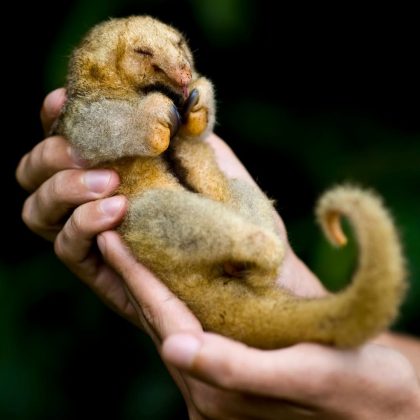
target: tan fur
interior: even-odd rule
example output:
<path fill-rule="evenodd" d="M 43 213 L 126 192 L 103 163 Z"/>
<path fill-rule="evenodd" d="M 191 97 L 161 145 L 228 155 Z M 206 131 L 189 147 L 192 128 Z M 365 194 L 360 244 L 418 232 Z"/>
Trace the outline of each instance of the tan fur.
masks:
<path fill-rule="evenodd" d="M 303 341 L 312 341 L 344 347 L 359 345 L 387 327 L 395 319 L 404 289 L 404 262 L 397 233 L 390 217 L 379 199 L 371 193 L 349 186 L 338 187 L 325 194 L 318 204 L 317 215 L 327 237 L 335 243 L 343 244 L 345 240 L 338 221 L 342 215 L 348 217 L 354 228 L 360 247 L 359 266 L 351 285 L 340 293 L 320 299 L 301 299 L 275 284 L 281 269 L 286 247 L 280 238 L 271 203 L 259 189 L 243 181 L 227 179 L 218 167 L 210 147 L 201 140 L 213 129 L 215 111 L 212 84 L 195 71 L 191 53 L 179 31 L 149 17 L 132 17 L 107 21 L 91 30 L 71 58 L 68 80 L 68 100 L 57 127 L 92 165 L 114 168 L 121 176 L 120 192 L 128 196 L 130 201 L 129 211 L 120 229 L 122 236 L 138 259 L 153 270 L 194 312 L 205 328 L 262 348 L 275 348 Z M 194 87 L 199 93 L 199 102 L 190 110 L 174 139 L 174 101 L 180 110 L 187 95 Z"/>

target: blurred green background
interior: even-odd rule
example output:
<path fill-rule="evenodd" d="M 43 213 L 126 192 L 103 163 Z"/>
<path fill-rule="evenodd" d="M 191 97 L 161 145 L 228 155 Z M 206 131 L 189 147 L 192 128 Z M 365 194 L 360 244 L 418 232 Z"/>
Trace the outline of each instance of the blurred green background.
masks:
<path fill-rule="evenodd" d="M 20 37 L 3 28 L 4 69 L 3 88 L 9 111 L 3 119 L 4 139 L 8 146 L 4 166 L 6 199 L 1 207 L 4 222 L 3 235 L 7 242 L 0 264 L 0 419 L 72 419 L 81 417 L 127 419 L 172 419 L 186 417 L 186 412 L 177 390 L 159 360 L 149 339 L 108 310 L 56 260 L 49 244 L 32 235 L 20 222 L 20 211 L 25 195 L 14 182 L 13 173 L 20 156 L 43 137 L 37 117 L 45 93 L 64 83 L 68 54 L 86 30 L 96 23 L 111 16 L 150 14 L 172 24 L 185 33 L 195 54 L 197 69 L 215 82 L 218 102 L 218 122 L 216 130 L 233 148 L 265 191 L 277 201 L 277 207 L 286 222 L 291 242 L 296 251 L 333 291 L 342 287 L 354 268 L 355 248 L 337 252 L 328 247 L 314 223 L 312 209 L 317 196 L 330 185 L 346 180 L 372 187 L 384 196 L 400 228 L 408 258 L 411 288 L 396 329 L 420 336 L 420 222 L 420 167 L 419 68 L 413 52 L 418 50 L 416 26 L 407 21 L 409 12 L 401 23 L 394 8 L 387 17 L 369 17 L 364 10 L 303 10 L 280 6 L 273 12 L 269 2 L 230 0 L 109 0 L 46 2 L 35 5 L 37 19 L 29 7 L 16 2 L 9 14 Z"/>

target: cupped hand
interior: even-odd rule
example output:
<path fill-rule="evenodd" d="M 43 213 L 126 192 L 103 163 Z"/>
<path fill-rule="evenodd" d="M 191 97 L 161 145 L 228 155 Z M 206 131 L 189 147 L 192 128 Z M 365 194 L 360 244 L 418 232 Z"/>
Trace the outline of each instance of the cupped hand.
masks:
<path fill-rule="evenodd" d="M 138 320 L 125 290 L 121 279 L 114 270 L 104 263 L 96 248 L 96 237 L 99 233 L 115 228 L 122 220 L 127 208 L 127 200 L 122 196 L 113 196 L 119 185 L 119 177 L 114 171 L 98 169 L 86 169 L 85 164 L 62 136 L 50 136 L 38 144 L 20 160 L 16 173 L 17 180 L 30 194 L 23 206 L 22 217 L 27 226 L 38 235 L 54 242 L 56 255 L 109 306 L 121 315 L 138 325 Z M 320 295 L 324 292 L 319 282 L 289 248 L 285 260 L 280 281 L 287 287 L 302 295 Z M 213 148 L 220 166 L 229 177 L 239 178 L 254 182 L 249 174 L 228 146 L 217 136 L 211 135 L 207 140 Z M 66 98 L 64 89 L 58 89 L 47 95 L 41 110 L 41 120 L 47 134 L 59 114 Z M 285 241 L 286 235 L 282 220 L 278 219 Z"/>
<path fill-rule="evenodd" d="M 100 169 L 88 170 L 83 167 L 87 164 L 81 160 L 63 137 L 57 136 L 50 136 L 38 144 L 21 159 L 16 171 L 16 178 L 20 185 L 30 193 L 23 206 L 22 219 L 29 228 L 41 237 L 54 242 L 56 255 L 109 306 L 121 315 L 138 325 L 138 318 L 125 292 L 120 278 L 113 269 L 103 262 L 102 258 L 94 245 L 98 233 L 114 228 L 121 222 L 127 207 L 127 202 L 124 196 L 111 196 L 119 186 L 119 176 L 113 171 Z M 41 119 L 45 133 L 49 132 L 53 123 L 58 116 L 66 100 L 65 89 L 57 89 L 46 97 L 41 110 Z"/>
<path fill-rule="evenodd" d="M 420 412 L 420 386 L 413 367 L 403 355 L 389 348 L 375 344 L 369 344 L 354 350 L 340 350 L 315 344 L 301 344 L 280 350 L 266 351 L 255 349 L 221 336 L 203 331 L 197 320 L 183 303 L 172 294 L 156 277 L 136 261 L 115 232 L 105 232 L 99 235 L 99 246 L 106 261 L 119 272 L 139 317 L 145 324 L 169 370 L 184 396 L 191 419 L 280 419 L 291 420 L 306 419 L 411 420 L 417 419 Z"/>
<path fill-rule="evenodd" d="M 53 136 L 47 138 L 21 159 L 16 173 L 18 181 L 30 194 L 24 205 L 22 217 L 28 227 L 41 236 L 54 242 L 55 251 L 60 259 L 106 303 L 117 312 L 150 334 L 186 400 L 191 418 L 247 418 L 304 419 L 308 418 L 337 419 L 415 419 L 419 410 L 419 387 L 412 367 L 402 355 L 387 348 L 372 344 L 353 351 L 342 351 L 311 344 L 302 344 L 281 350 L 265 351 L 253 349 L 223 337 L 204 332 L 198 321 L 183 303 L 172 294 L 156 277 L 134 259 L 113 230 L 122 220 L 127 208 L 125 197 L 113 196 L 119 184 L 118 174 L 107 170 L 88 170 L 63 137 Z M 326 293 L 316 278 L 288 247 L 278 282 L 302 296 L 319 296 Z M 228 146 L 213 134 L 207 140 L 213 148 L 220 166 L 228 176 L 245 179 L 254 182 Z M 46 98 L 40 114 L 47 133 L 65 101 L 65 91 L 59 88 Z M 283 238 L 287 242 L 284 226 L 279 218 Z M 97 237 L 101 254 L 96 248 Z"/>

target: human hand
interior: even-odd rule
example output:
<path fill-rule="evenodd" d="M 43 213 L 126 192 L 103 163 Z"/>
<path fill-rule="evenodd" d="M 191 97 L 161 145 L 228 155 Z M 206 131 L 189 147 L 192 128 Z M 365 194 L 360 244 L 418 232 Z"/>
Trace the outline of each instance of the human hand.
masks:
<path fill-rule="evenodd" d="M 345 420 L 349 419 L 368 420 L 382 419 L 405 420 L 417 419 L 420 412 L 420 386 L 413 367 L 401 354 L 389 348 L 375 344 L 369 344 L 354 350 L 340 350 L 315 344 L 301 344 L 280 350 L 266 351 L 255 349 L 221 336 L 204 332 L 196 319 L 181 301 L 174 296 L 156 277 L 136 261 L 115 232 L 105 232 L 99 235 L 99 245 L 105 260 L 120 273 L 138 315 L 154 340 L 158 350 L 184 396 L 191 419 L 281 419 L 294 420 L 311 418 Z"/>
<path fill-rule="evenodd" d="M 354 358 L 354 367 L 365 366 L 376 354 L 378 347 L 367 346 L 361 357 L 357 351 L 351 358 L 339 351 L 308 344 L 274 352 L 253 350 L 227 339 L 203 332 L 197 320 L 185 306 L 149 272 L 132 258 L 114 233 L 106 232 L 100 235 L 102 249 L 108 263 L 104 263 L 94 246 L 97 234 L 113 228 L 122 220 L 127 204 L 122 197 L 105 198 L 116 190 L 119 181 L 115 173 L 109 172 L 108 182 L 101 191 L 90 188 L 85 176 L 96 171 L 83 170 L 83 164 L 69 154 L 68 144 L 61 137 L 49 137 L 22 159 L 17 171 L 18 182 L 32 193 L 24 205 L 23 217 L 28 226 L 41 236 L 54 241 L 57 255 L 111 307 L 132 322 L 148 331 L 162 353 L 187 402 L 192 418 L 200 418 L 205 415 L 211 418 L 263 418 L 265 409 L 276 418 L 306 418 L 303 409 L 309 409 L 320 418 L 327 418 L 346 397 L 344 392 L 329 406 L 325 380 L 336 367 L 345 370 L 347 361 Z M 308 296 L 322 295 L 324 291 L 317 280 L 288 247 L 279 282 L 298 294 Z M 220 165 L 228 176 L 251 179 L 249 175 L 226 145 L 214 135 L 208 140 L 214 149 Z M 369 398 L 375 401 L 376 391 L 384 389 L 381 399 L 386 394 L 385 402 L 392 401 L 392 387 L 376 381 L 373 368 L 366 378 L 359 369 L 358 376 L 352 379 L 344 374 L 340 385 L 349 391 L 352 383 L 357 385 L 352 395 L 360 392 L 360 383 L 371 383 Z M 303 375 L 303 383 L 295 385 L 295 395 L 284 395 L 278 390 L 282 386 L 288 388 L 297 372 L 291 368 L 289 375 L 274 366 L 278 364 L 286 370 L 287 365 L 279 361 L 283 354 L 289 362 L 295 357 L 301 362 L 290 367 L 305 366 L 308 372 L 314 370 L 314 380 L 305 388 L 308 378 Z M 65 99 L 63 90 L 59 90 L 47 98 L 42 111 L 42 117 L 46 131 L 58 113 Z M 249 386 L 250 382 L 257 384 L 268 381 L 270 377 L 258 376 L 250 378 L 259 371 L 261 365 L 279 374 L 280 385 L 272 386 L 278 393 L 262 393 Z M 178 341 L 188 343 L 184 333 L 189 332 L 190 340 L 199 339 L 200 352 L 192 364 L 183 365 Z M 400 371 L 403 378 L 410 377 L 410 365 L 396 366 L 401 359 L 398 353 L 384 352 L 383 358 L 394 372 Z M 246 380 L 236 375 L 235 367 L 236 353 L 233 360 L 232 352 L 236 352 L 242 363 L 255 364 Z M 412 392 L 405 392 L 407 399 L 408 414 L 413 404 Z M 116 210 L 113 215 L 105 212 L 107 199 Z M 336 353 L 335 364 L 329 365 L 329 351 Z M 347 413 L 335 418 L 359 418 L 360 409 L 355 417 Z M 410 379 L 401 388 L 414 390 Z M 406 401 L 399 393 L 394 393 L 397 401 Z M 223 360 L 208 349 L 225 356 Z M 355 405 L 364 403 L 353 398 Z M 219 362 L 220 368 L 210 374 Z M 283 238 L 287 239 L 282 226 Z M 313 393 L 318 398 L 309 398 Z M 230 378 L 233 371 L 235 378 Z"/>
<path fill-rule="evenodd" d="M 48 240 L 53 241 L 57 256 L 109 306 L 132 322 L 138 322 L 135 312 L 127 297 L 119 277 L 110 267 L 104 264 L 95 247 L 96 235 L 104 231 L 115 228 L 123 219 L 127 206 L 125 198 L 121 196 L 106 198 L 115 192 L 119 184 L 118 174 L 109 170 L 88 170 L 83 168 L 84 162 L 80 160 L 63 137 L 57 136 L 50 136 L 36 146 L 20 160 L 16 173 L 17 179 L 21 186 L 31 193 L 24 205 L 22 215 L 24 221 L 31 230 Z M 324 293 L 320 284 L 289 248 L 283 266 L 281 282 L 287 287 L 302 295 L 319 295 Z M 248 173 L 227 145 L 215 135 L 211 135 L 208 140 L 215 151 L 219 164 L 228 176 L 245 179 L 254 182 Z M 64 89 L 57 89 L 46 97 L 41 110 L 41 118 L 45 132 L 49 132 L 52 124 L 58 116 L 66 98 Z M 279 217 L 279 222 L 284 238 L 287 238 L 284 227 Z"/>
<path fill-rule="evenodd" d="M 62 136 L 50 136 L 38 144 L 21 159 L 16 171 L 16 178 L 20 185 L 30 193 L 23 206 L 22 217 L 26 225 L 38 235 L 53 242 L 57 256 L 108 305 L 122 316 L 137 324 L 138 318 L 127 297 L 119 277 L 112 268 L 105 264 L 94 246 L 95 238 L 97 233 L 114 228 L 121 222 L 127 207 L 126 199 L 121 196 L 108 197 L 118 188 L 119 178 L 115 172 L 108 170 L 87 170 L 82 167 L 86 164 L 80 160 Z M 58 89 L 47 95 L 41 110 L 41 120 L 45 133 L 49 132 L 53 123 L 58 116 L 66 98 L 64 89 Z"/>

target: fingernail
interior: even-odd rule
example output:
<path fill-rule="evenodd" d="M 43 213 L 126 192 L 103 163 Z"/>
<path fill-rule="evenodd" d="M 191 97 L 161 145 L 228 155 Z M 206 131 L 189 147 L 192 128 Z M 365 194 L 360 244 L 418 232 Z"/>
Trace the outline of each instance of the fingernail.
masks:
<path fill-rule="evenodd" d="M 111 172 L 106 170 L 91 170 L 86 173 L 83 178 L 85 184 L 88 189 L 93 192 L 100 193 L 105 191 L 110 181 L 111 176 Z"/>
<path fill-rule="evenodd" d="M 120 210 L 124 203 L 124 198 L 120 196 L 115 197 L 106 198 L 100 202 L 100 205 L 102 212 L 108 216 L 114 216 L 119 213 Z"/>
<path fill-rule="evenodd" d="M 68 153 L 73 163 L 79 167 L 87 167 L 88 165 L 88 161 L 80 157 L 78 153 L 70 146 L 69 146 L 67 150 Z"/>
<path fill-rule="evenodd" d="M 185 334 L 179 334 L 171 336 L 165 340 L 163 347 L 163 352 L 167 360 L 178 368 L 182 368 L 186 369 L 191 368 L 198 352 L 202 345 L 201 341 L 194 336 Z"/>

